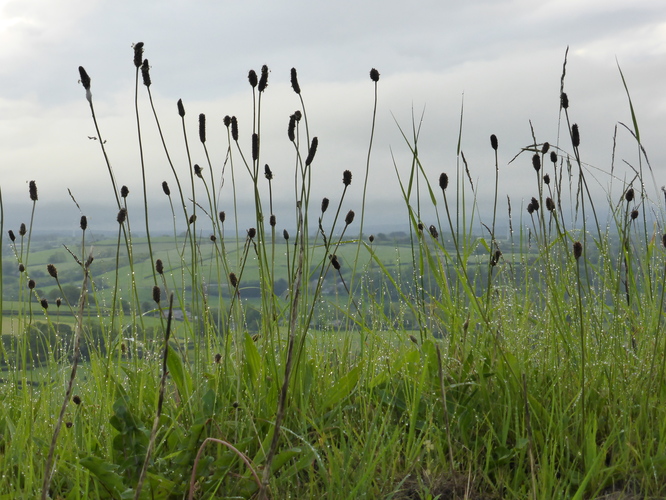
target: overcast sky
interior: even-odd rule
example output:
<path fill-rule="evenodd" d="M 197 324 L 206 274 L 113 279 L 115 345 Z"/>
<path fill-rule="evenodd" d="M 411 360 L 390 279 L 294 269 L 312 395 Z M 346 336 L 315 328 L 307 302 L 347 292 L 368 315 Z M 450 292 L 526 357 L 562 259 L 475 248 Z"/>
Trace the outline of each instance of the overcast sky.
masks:
<path fill-rule="evenodd" d="M 411 131 L 412 115 L 422 120 L 419 153 L 425 169 L 434 184 L 442 170 L 454 177 L 461 107 L 464 101 L 462 144 L 482 211 L 487 210 L 494 189 L 494 158 L 488 138 L 498 135 L 501 178 L 499 211 L 505 213 L 508 194 L 515 210 L 537 193 L 530 154 L 507 163 L 532 141 L 530 120 L 538 142 L 559 143 L 564 152 L 572 150 L 563 125 L 558 129 L 560 79 L 566 46 L 570 46 L 565 84 L 572 122 L 580 124 L 582 157 L 599 183 L 591 182 L 601 199 L 609 186 L 615 126 L 620 122 L 631 125 L 630 111 L 618 69 L 619 62 L 631 92 L 643 143 L 655 173 L 647 192 L 656 199 L 659 187 L 666 182 L 666 3 L 662 0 L 554 0 L 382 1 L 170 0 L 122 1 L 76 0 L 0 0 L 0 179 L 7 226 L 29 217 L 28 180 L 36 180 L 40 192 L 35 224 L 55 228 L 54 215 L 63 226 L 77 228 L 79 212 L 66 192 L 69 187 L 94 227 L 112 228 L 117 210 L 99 143 L 87 137 L 96 135 L 77 69 L 82 64 L 90 74 L 96 112 L 118 183 L 127 185 L 137 218 L 142 209 L 140 169 L 133 96 L 134 88 L 133 43 L 142 41 L 151 67 L 153 97 L 178 171 L 185 181 L 189 178 L 176 101 L 183 98 L 193 162 L 207 165 L 197 134 L 198 114 L 207 114 L 208 146 L 216 177 L 220 177 L 227 145 L 223 116 L 238 116 L 241 144 L 249 156 L 252 127 L 252 93 L 246 77 L 249 69 L 270 68 L 269 86 L 262 99 L 262 160 L 273 168 L 278 226 L 292 227 L 294 153 L 286 134 L 288 118 L 301 104 L 289 85 L 289 69 L 297 68 L 312 135 L 319 137 L 319 149 L 313 167 L 315 201 L 326 195 L 334 204 L 342 193 L 342 171 L 349 168 L 355 176 L 344 209 L 359 210 L 372 118 L 374 85 L 367 74 L 372 67 L 379 69 L 377 125 L 370 166 L 367 221 L 376 225 L 405 220 L 393 159 L 402 175 L 408 175 L 411 157 L 397 125 Z M 151 117 L 144 86 L 140 87 L 140 107 L 149 187 L 156 226 L 165 218 L 165 198 L 160 187 L 162 180 L 174 182 Z M 625 128 L 618 128 L 615 162 L 616 188 L 639 165 L 636 145 Z M 241 204 L 249 203 L 247 175 L 238 162 L 236 173 Z M 232 214 L 231 181 L 227 169 L 219 207 Z"/>

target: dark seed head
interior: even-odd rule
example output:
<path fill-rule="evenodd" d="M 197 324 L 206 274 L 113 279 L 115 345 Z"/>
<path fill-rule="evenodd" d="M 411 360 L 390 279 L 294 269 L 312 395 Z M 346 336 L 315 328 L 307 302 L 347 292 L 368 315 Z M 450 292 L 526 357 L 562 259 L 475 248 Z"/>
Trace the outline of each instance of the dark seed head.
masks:
<path fill-rule="evenodd" d="M 540 206 L 538 201 L 536 198 L 532 197 L 531 201 L 531 205 L 532 205 L 534 210 L 536 211 L 539 210 Z"/>
<path fill-rule="evenodd" d="M 572 127 L 571 131 L 572 143 L 573 147 L 576 148 L 580 145 L 580 142 L 579 129 L 577 124 L 573 124 Z"/>
<path fill-rule="evenodd" d="M 257 161 L 259 154 L 259 137 L 257 133 L 253 133 L 252 136 L 252 157 L 253 161 Z"/>
<path fill-rule="evenodd" d="M 227 115 L 226 115 L 223 120 L 224 125 L 228 128 L 230 126 L 231 122 L 231 117 Z"/>
<path fill-rule="evenodd" d="M 157 259 L 155 263 L 155 269 L 158 274 L 162 275 L 164 271 L 163 261 L 161 259 Z"/>
<path fill-rule="evenodd" d="M 29 183 L 29 191 L 30 199 L 33 201 L 37 201 L 38 197 L 36 183 L 33 179 Z"/>
<path fill-rule="evenodd" d="M 182 99 L 179 99 L 177 102 L 178 113 L 181 118 L 185 116 L 185 111 Z"/>
<path fill-rule="evenodd" d="M 203 143 L 207 142 L 206 141 L 206 118 L 204 113 L 200 113 L 199 116 L 199 133 L 200 141 Z"/>
<path fill-rule="evenodd" d="M 121 187 L 120 193 L 122 198 L 126 198 L 128 196 L 129 192 L 128 186 L 124 185 Z"/>
<path fill-rule="evenodd" d="M 170 196 L 170 189 L 168 185 L 167 181 L 163 181 L 162 184 L 162 188 L 164 193 L 168 196 Z"/>
<path fill-rule="evenodd" d="M 666 235 L 665 233 L 662 237 L 662 244 L 666 249 Z"/>
<path fill-rule="evenodd" d="M 376 83 L 377 82 L 379 81 L 380 73 L 374 68 L 373 67 L 370 71 L 370 77 L 372 81 Z"/>
<path fill-rule="evenodd" d="M 341 266 L 341 265 L 336 255 L 331 255 L 330 258 L 331 264 L 334 268 L 336 270 L 340 270 Z"/>
<path fill-rule="evenodd" d="M 134 64 L 137 69 L 141 66 L 143 57 L 143 53 L 144 43 L 142 42 L 138 42 L 133 45 L 134 53 Z"/>
<path fill-rule="evenodd" d="M 288 130 L 288 137 L 291 142 L 295 142 L 295 130 L 296 120 L 295 115 L 291 115 L 289 119 Z"/>
<path fill-rule="evenodd" d="M 443 192 L 444 191 L 445 191 L 448 185 L 448 175 L 445 173 L 441 173 L 439 179 L 439 185 Z"/>
<path fill-rule="evenodd" d="M 269 69 L 268 69 L 267 65 L 263 65 L 261 71 L 261 76 L 259 80 L 258 87 L 259 92 L 263 92 L 266 88 L 267 86 Z"/>
<path fill-rule="evenodd" d="M 548 174 L 546 174 L 543 176 L 543 180 L 546 185 L 549 185 L 550 183 L 550 178 Z"/>
<path fill-rule="evenodd" d="M 220 364 L 222 357 L 223 356 L 219 353 L 217 353 L 214 358 L 216 364 Z"/>
<path fill-rule="evenodd" d="M 637 209 L 633 209 L 630 215 L 632 220 L 633 220 L 637 219 L 639 215 L 639 211 Z"/>
<path fill-rule="evenodd" d="M 14 242 L 16 239 L 16 237 L 13 231 L 14 230 L 9 230 L 8 233 L 8 235 L 11 241 Z"/>
<path fill-rule="evenodd" d="M 573 245 L 573 251 L 575 259 L 578 260 L 582 255 L 583 247 L 581 242 L 580 241 L 576 241 Z"/>
<path fill-rule="evenodd" d="M 555 151 L 551 151 L 550 154 L 550 161 L 555 164 L 557 163 L 557 154 Z"/>
<path fill-rule="evenodd" d="M 27 228 L 25 224 L 26 223 L 21 223 L 19 229 L 19 235 L 24 237 L 27 232 Z"/>
<path fill-rule="evenodd" d="M 161 300 L 161 290 L 159 286 L 155 285 L 152 290 L 152 295 L 154 302 L 159 303 Z"/>
<path fill-rule="evenodd" d="M 239 134 L 238 133 L 238 124 L 236 116 L 232 116 L 231 121 L 231 130 L 232 138 L 234 141 L 238 141 Z"/>
<path fill-rule="evenodd" d="M 540 157 L 539 154 L 534 154 L 532 158 L 532 163 L 533 167 L 537 173 L 538 173 L 541 167 Z"/>
<path fill-rule="evenodd" d="M 258 83 L 258 77 L 255 71 L 254 70 L 250 70 L 248 74 L 248 80 L 252 88 L 256 87 Z"/>
<path fill-rule="evenodd" d="M 297 76 L 297 72 L 295 68 L 291 68 L 291 84 L 292 88 L 296 94 L 300 94 L 301 90 L 298 81 Z"/>
<path fill-rule="evenodd" d="M 56 306 L 59 308 L 60 307 L 62 303 L 62 299 L 61 298 L 57 298 L 56 301 Z"/>
<path fill-rule="evenodd" d="M 80 219 L 80 227 L 84 232 L 87 228 L 88 222 L 87 220 L 87 217 L 84 215 L 82 215 Z"/>
<path fill-rule="evenodd" d="M 541 153 L 545 155 L 549 150 L 550 146 L 551 145 L 547 142 L 544 142 L 542 146 Z"/>
<path fill-rule="evenodd" d="M 42 298 L 40 301 L 40 303 L 43 309 L 48 309 L 48 300 L 46 298 Z"/>
<path fill-rule="evenodd" d="M 18 267 L 19 272 L 22 273 L 25 271 L 25 267 L 23 263 L 20 263 Z"/>
<path fill-rule="evenodd" d="M 499 261 L 502 255 L 502 253 L 498 248 L 495 252 L 494 257 L 495 264 L 497 264 Z"/>
<path fill-rule="evenodd" d="M 226 219 L 226 214 L 224 211 L 220 211 L 218 215 L 221 224 L 222 222 L 222 225 L 225 221 Z"/>
<path fill-rule="evenodd" d="M 202 168 L 197 164 L 195 164 L 193 168 L 194 168 L 194 172 L 197 177 L 202 178 Z"/>
<path fill-rule="evenodd" d="M 430 233 L 433 238 L 437 239 L 438 237 L 438 232 L 435 226 L 433 225 L 432 224 L 429 228 Z"/>
<path fill-rule="evenodd" d="M 192 214 L 189 218 L 188 221 L 188 225 L 192 225 L 197 219 L 197 218 L 196 214 Z"/>
<path fill-rule="evenodd" d="M 73 422 L 69 421 L 68 420 L 65 424 L 66 428 L 69 429 L 73 427 Z"/>
<path fill-rule="evenodd" d="M 310 165 L 314 159 L 318 145 L 318 139 L 317 137 L 313 137 L 305 163 L 306 167 Z"/>
<path fill-rule="evenodd" d="M 345 218 L 345 224 L 348 225 L 352 224 L 355 214 L 353 210 L 350 210 L 347 214 Z"/>
<path fill-rule="evenodd" d="M 264 174 L 267 180 L 271 181 L 273 179 L 273 175 L 271 170 L 268 164 L 265 164 L 264 170 Z"/>
<path fill-rule="evenodd" d="M 48 274 L 53 278 L 56 279 L 58 279 L 58 274 L 56 266 L 52 264 L 48 264 L 47 267 Z"/>
<path fill-rule="evenodd" d="M 32 279 L 31 278 L 28 282 L 28 287 L 31 291 L 32 290 L 35 288 L 36 284 L 36 282 Z"/>
<path fill-rule="evenodd" d="M 490 137 L 491 146 L 493 150 L 497 151 L 498 149 L 498 140 L 495 134 L 492 134 Z"/>
<path fill-rule="evenodd" d="M 269 219 L 269 223 L 271 227 L 275 227 L 276 223 L 276 216 L 273 214 L 271 214 Z"/>
<path fill-rule="evenodd" d="M 563 92 L 560 97 L 561 104 L 561 108 L 566 109 L 568 109 L 569 105 L 569 102 L 567 94 Z"/>
<path fill-rule="evenodd" d="M 625 200 L 628 202 L 630 202 L 634 200 L 635 193 L 633 188 L 629 188 L 625 194 Z"/>
<path fill-rule="evenodd" d="M 546 206 L 547 210 L 552 212 L 555 208 L 555 204 L 551 197 L 547 197 L 546 200 Z"/>
<path fill-rule="evenodd" d="M 209 238 L 211 242 L 216 242 L 217 238 L 214 234 L 211 234 Z"/>
<path fill-rule="evenodd" d="M 283 237 L 287 242 L 289 239 L 289 234 L 287 230 L 285 230 L 287 229 L 283 230 Z"/>
<path fill-rule="evenodd" d="M 297 122 L 301 122 L 300 121 L 302 117 L 302 114 L 300 110 L 296 110 L 294 113 L 294 116 Z"/>
<path fill-rule="evenodd" d="M 256 229 L 253 227 L 252 227 L 248 229 L 247 234 L 249 239 L 253 239 L 256 235 Z"/>
<path fill-rule="evenodd" d="M 418 230 L 421 232 L 422 232 L 424 228 L 424 224 L 420 222 L 417 225 Z"/>
<path fill-rule="evenodd" d="M 80 405 L 82 402 L 81 398 L 77 395 L 74 395 L 72 399 L 72 400 L 76 405 Z"/>
<path fill-rule="evenodd" d="M 351 171 L 347 170 L 346 169 L 343 173 L 343 182 L 344 186 L 349 186 L 351 183 L 352 179 L 352 175 Z"/>
<path fill-rule="evenodd" d="M 146 58 L 141 65 L 141 69 L 142 79 L 144 86 L 149 87 L 150 87 L 151 83 L 150 70 L 149 62 Z"/>
<path fill-rule="evenodd" d="M 231 272 L 230 274 L 229 272 L 229 279 L 230 283 L 233 288 L 237 288 L 238 284 L 238 280 L 235 274 L 236 273 Z"/>
<path fill-rule="evenodd" d="M 91 80 L 85 69 L 81 66 L 79 66 L 80 81 L 85 90 L 89 91 L 91 86 Z"/>
<path fill-rule="evenodd" d="M 329 205 L 329 199 L 325 197 L 322 200 L 321 206 L 321 210 L 322 214 L 326 212 Z"/>
<path fill-rule="evenodd" d="M 374 235 L 371 234 L 368 239 L 370 243 L 373 243 L 375 238 Z"/>
<path fill-rule="evenodd" d="M 121 208 L 118 213 L 117 216 L 117 221 L 119 224 L 123 224 L 125 222 L 127 215 L 127 211 L 125 208 Z"/>
<path fill-rule="evenodd" d="M 527 210 L 530 215 L 532 215 L 534 212 L 534 208 L 532 204 L 533 203 L 529 203 L 527 207 Z"/>

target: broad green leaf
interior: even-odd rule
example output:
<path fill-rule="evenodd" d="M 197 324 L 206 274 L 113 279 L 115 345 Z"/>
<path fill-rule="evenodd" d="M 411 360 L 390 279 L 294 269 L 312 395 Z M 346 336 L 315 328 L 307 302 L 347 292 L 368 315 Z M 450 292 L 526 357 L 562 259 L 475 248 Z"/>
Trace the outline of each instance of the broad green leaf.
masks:
<path fill-rule="evenodd" d="M 261 358 L 255 343 L 249 333 L 245 332 L 245 337 L 244 341 L 245 347 L 245 358 L 247 375 L 253 387 L 257 385 L 261 372 Z"/>
<path fill-rule="evenodd" d="M 186 401 L 189 400 L 192 390 L 192 381 L 190 375 L 185 369 L 181 356 L 169 344 L 168 349 L 167 367 L 170 375 L 175 384 L 182 399 Z"/>
<path fill-rule="evenodd" d="M 120 498 L 123 493 L 127 489 L 121 476 L 116 472 L 120 466 L 106 462 L 100 458 L 93 456 L 81 458 L 80 464 L 89 470 L 103 486 L 103 487 L 109 491 L 114 498 Z"/>
<path fill-rule="evenodd" d="M 330 408 L 336 405 L 350 394 L 355 387 L 359 379 L 361 371 L 361 365 L 357 365 L 335 383 L 328 392 L 322 408 Z"/>

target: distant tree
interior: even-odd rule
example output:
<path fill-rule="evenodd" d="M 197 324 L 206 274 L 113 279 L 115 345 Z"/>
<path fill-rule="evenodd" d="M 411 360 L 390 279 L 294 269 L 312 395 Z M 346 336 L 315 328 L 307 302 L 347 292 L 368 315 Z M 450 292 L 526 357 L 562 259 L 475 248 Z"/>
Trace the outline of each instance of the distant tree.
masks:
<path fill-rule="evenodd" d="M 55 264 L 61 263 L 65 263 L 67 261 L 67 257 L 65 253 L 63 252 L 55 252 L 48 257 L 48 263 Z"/>

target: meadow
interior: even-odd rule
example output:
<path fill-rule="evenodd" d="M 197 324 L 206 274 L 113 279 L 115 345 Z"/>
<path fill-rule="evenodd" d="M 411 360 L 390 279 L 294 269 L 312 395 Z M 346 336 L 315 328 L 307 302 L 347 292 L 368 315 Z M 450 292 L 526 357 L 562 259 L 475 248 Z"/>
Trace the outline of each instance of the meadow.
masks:
<path fill-rule="evenodd" d="M 92 242 L 86 215 L 80 216 L 78 237 L 40 238 L 29 221 L 19 228 L 2 227 L 0 394 L 0 498 L 117 499 L 237 498 L 546 499 L 637 499 L 666 497 L 666 341 L 663 322 L 666 285 L 666 241 L 663 199 L 647 195 L 654 181 L 635 117 L 627 129 L 635 141 L 636 157 L 627 174 L 605 172 L 603 182 L 593 182 L 579 148 L 584 136 L 572 121 L 563 73 L 560 97 L 561 143 L 529 138 L 525 149 L 502 154 L 523 161 L 534 180 L 534 196 L 525 209 L 499 213 L 500 140 L 489 136 L 488 157 L 494 159 L 495 191 L 492 213 L 481 213 L 467 162 L 459 147 L 455 168 L 430 179 L 418 158 L 419 127 L 400 128 L 411 161 L 394 167 L 401 186 L 395 197 L 404 207 L 404 233 L 385 236 L 366 234 L 365 210 L 380 77 L 375 68 L 369 74 L 375 97 L 364 173 L 340 171 L 340 184 L 330 199 L 311 199 L 311 188 L 316 179 L 318 137 L 308 124 L 306 88 L 302 92 L 295 68 L 290 81 L 301 107 L 285 119 L 284 140 L 292 145 L 294 200 L 289 231 L 278 229 L 271 191 L 273 173 L 261 153 L 262 99 L 269 98 L 267 66 L 248 73 L 248 96 L 254 108 L 252 137 L 239 137 L 237 117 L 224 117 L 227 175 L 248 175 L 253 183 L 254 225 L 243 229 L 218 204 L 220 172 L 213 163 L 174 165 L 169 143 L 160 141 L 172 177 L 161 186 L 174 220 L 172 235 L 151 234 L 141 127 L 161 128 L 142 42 L 133 46 L 136 96 L 149 102 L 153 113 L 137 121 L 137 148 L 141 153 L 143 193 L 146 226 L 137 227 L 127 206 L 128 189 L 116 180 L 95 108 L 90 77 L 82 66 L 79 75 L 116 205 L 117 235 Z M 208 159 L 206 115 L 199 115 L 198 135 L 187 134 L 185 104 L 177 102 L 187 152 L 201 147 Z M 364 185 L 358 209 L 342 210 L 351 181 Z M 38 179 L 28 185 L 32 214 L 39 210 Z M 625 86 L 628 106 L 634 118 L 629 89 Z M 233 191 L 234 202 L 249 195 Z"/>

